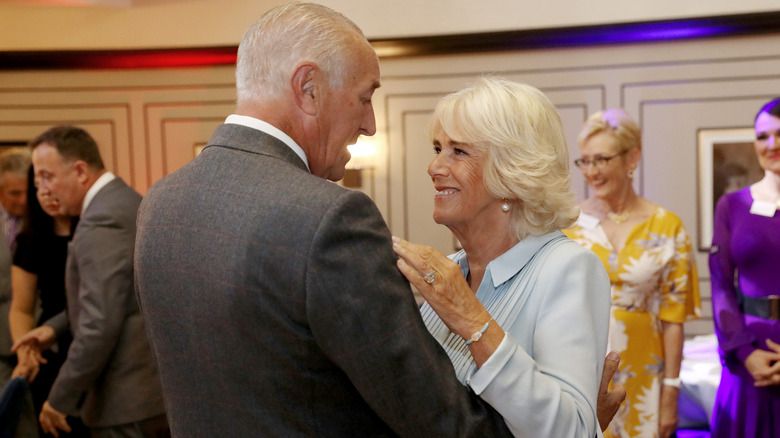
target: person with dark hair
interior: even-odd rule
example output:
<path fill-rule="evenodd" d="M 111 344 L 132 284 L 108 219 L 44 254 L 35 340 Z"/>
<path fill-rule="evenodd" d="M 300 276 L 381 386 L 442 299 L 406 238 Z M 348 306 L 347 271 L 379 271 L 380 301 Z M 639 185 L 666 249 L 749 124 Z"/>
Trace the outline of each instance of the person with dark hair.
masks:
<path fill-rule="evenodd" d="M 17 237 L 12 269 L 13 293 L 9 316 L 11 334 L 15 340 L 52 317 L 65 310 L 65 266 L 67 250 L 77 219 L 59 213 L 59 204 L 49 196 L 38 193 L 34 183 L 34 173 L 31 167 L 28 178 L 27 205 L 21 231 Z M 12 376 L 25 376 L 29 381 L 36 412 L 40 413 L 43 404 L 65 358 L 72 337 L 66 333 L 57 338 L 56 347 L 42 353 L 45 361 L 42 365 L 36 351 L 26 346 L 17 350 L 17 364 Z M 74 432 L 67 434 L 60 433 L 60 437 L 89 437 L 89 432 L 77 417 L 67 419 Z M 36 302 L 40 303 L 41 312 L 36 321 Z"/>
<path fill-rule="evenodd" d="M 97 144 L 85 130 L 71 126 L 57 126 L 46 131 L 30 143 L 36 184 L 41 197 L 59 205 L 58 214 L 80 218 L 68 250 L 65 282 L 67 310 L 54 316 L 16 341 L 13 351 L 28 347 L 39 353 L 47 349 L 64 333 L 70 332 L 73 338 L 65 360 L 42 408 L 39 421 L 44 432 L 57 435 L 59 430 L 71 431 L 65 415 L 79 416 L 95 438 L 124 437 L 169 436 L 158 375 L 152 357 L 143 322 L 134 293 L 133 257 L 137 211 L 142 197 L 112 173 L 104 168 Z"/>
<path fill-rule="evenodd" d="M 760 181 L 742 189 L 725 195 L 718 201 L 714 218 L 713 237 L 709 258 L 712 292 L 713 317 L 723 369 L 711 420 L 712 438 L 740 437 L 751 438 L 766 438 L 780 436 L 780 296 L 776 272 L 780 262 L 780 133 L 780 97 L 765 104 L 758 112 L 754 120 L 756 139 L 754 144 L 759 163 L 766 175 Z"/>

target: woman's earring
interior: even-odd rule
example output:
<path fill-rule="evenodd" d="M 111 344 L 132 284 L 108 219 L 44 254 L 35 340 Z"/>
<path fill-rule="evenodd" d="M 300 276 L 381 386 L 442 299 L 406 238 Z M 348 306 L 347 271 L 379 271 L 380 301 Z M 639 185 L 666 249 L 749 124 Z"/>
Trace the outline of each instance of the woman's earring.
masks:
<path fill-rule="evenodd" d="M 504 213 L 508 213 L 510 209 L 509 201 L 507 199 L 503 199 L 504 203 L 502 204 L 501 209 Z"/>
<path fill-rule="evenodd" d="M 633 179 L 634 175 L 634 170 L 632 169 L 628 171 L 627 175 L 629 179 Z"/>

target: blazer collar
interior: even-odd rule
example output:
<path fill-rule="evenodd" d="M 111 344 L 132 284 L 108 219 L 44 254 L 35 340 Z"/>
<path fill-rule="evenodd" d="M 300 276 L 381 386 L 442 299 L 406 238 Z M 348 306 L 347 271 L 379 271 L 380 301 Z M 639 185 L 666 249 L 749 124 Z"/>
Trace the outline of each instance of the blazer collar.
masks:
<path fill-rule="evenodd" d="M 294 165 L 304 171 L 309 172 L 307 166 L 295 152 L 282 141 L 273 136 L 258 130 L 244 126 L 235 124 L 222 124 L 214 132 L 211 139 L 206 147 L 222 147 L 246 152 L 255 154 L 264 155 L 281 159 Z"/>

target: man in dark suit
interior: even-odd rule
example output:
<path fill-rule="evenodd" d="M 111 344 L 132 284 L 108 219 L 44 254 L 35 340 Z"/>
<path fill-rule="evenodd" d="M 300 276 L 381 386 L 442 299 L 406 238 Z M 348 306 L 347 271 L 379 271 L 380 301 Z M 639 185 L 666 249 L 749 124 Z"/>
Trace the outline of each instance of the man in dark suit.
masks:
<path fill-rule="evenodd" d="M 70 329 L 73 339 L 67 355 L 40 415 L 42 430 L 53 434 L 60 430 L 70 431 L 64 415 L 77 415 L 92 429 L 93 437 L 127 437 L 166 436 L 168 432 L 157 371 L 152 359 L 141 315 L 134 295 L 133 260 L 137 210 L 142 197 L 105 168 L 94 140 L 82 129 L 67 126 L 53 127 L 31 142 L 35 178 L 40 192 L 59 201 L 63 214 L 81 217 L 69 248 L 66 266 L 67 310 L 24 336 L 16 343 L 15 348 L 23 344 L 47 348 L 61 331 Z"/>
<path fill-rule="evenodd" d="M 456 380 L 450 361 L 425 329 L 409 287 L 396 268 L 389 231 L 374 203 L 365 195 L 328 182 L 342 179 L 349 156 L 346 146 L 376 131 L 371 98 L 380 81 L 378 58 L 358 27 L 342 15 L 319 5 L 291 3 L 268 12 L 246 32 L 238 51 L 237 77 L 238 109 L 215 133 L 203 152 L 189 164 L 153 185 L 139 210 L 136 262 L 137 293 L 159 369 L 172 435 L 181 437 L 318 436 L 322 437 L 417 436 L 509 436 L 502 417 Z"/>

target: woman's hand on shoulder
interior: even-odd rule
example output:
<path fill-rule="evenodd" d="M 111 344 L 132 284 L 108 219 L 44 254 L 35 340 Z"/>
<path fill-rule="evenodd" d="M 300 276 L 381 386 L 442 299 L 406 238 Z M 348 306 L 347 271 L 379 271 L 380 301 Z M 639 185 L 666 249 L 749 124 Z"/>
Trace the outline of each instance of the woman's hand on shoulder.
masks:
<path fill-rule="evenodd" d="M 420 293 L 451 331 L 462 337 L 466 338 L 484 326 L 487 312 L 467 283 L 459 266 L 436 249 L 427 246 L 414 244 L 393 236 L 393 249 L 399 257 L 397 264 L 399 270 Z"/>

